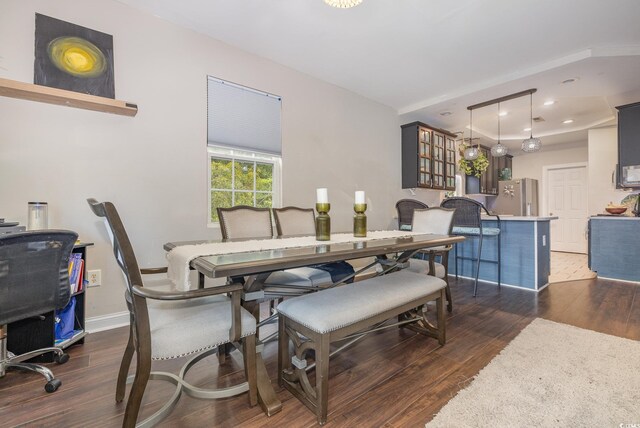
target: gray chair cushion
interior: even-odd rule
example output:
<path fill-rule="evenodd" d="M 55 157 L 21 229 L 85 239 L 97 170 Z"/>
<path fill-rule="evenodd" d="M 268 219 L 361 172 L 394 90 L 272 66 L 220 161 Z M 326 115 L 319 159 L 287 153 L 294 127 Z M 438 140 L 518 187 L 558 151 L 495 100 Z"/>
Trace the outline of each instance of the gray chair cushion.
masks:
<path fill-rule="evenodd" d="M 231 302 L 229 298 L 224 296 L 211 296 L 201 298 L 176 301 L 167 301 L 147 300 L 151 333 L 152 359 L 159 360 L 177 358 L 214 348 L 218 345 L 229 342 L 229 331 L 231 327 Z M 256 333 L 256 320 L 246 309 L 241 308 L 241 338 Z"/>
<path fill-rule="evenodd" d="M 428 260 L 410 259 L 410 266 L 406 270 L 410 272 L 427 275 L 430 273 L 429 263 Z M 439 263 L 434 263 L 435 267 L 435 277 L 443 279 L 445 276 L 445 269 L 443 265 Z"/>
<path fill-rule="evenodd" d="M 480 228 L 470 227 L 453 227 L 452 234 L 463 235 L 480 235 Z M 490 235 L 492 236 L 499 235 L 500 229 L 496 228 L 484 227 L 483 230 L 483 235 Z"/>
<path fill-rule="evenodd" d="M 278 311 L 285 316 L 319 333 L 327 333 L 369 318 L 431 294 L 445 287 L 446 283 L 438 278 L 414 273 L 404 270 L 398 272 L 361 281 L 286 300 L 278 305 Z"/>
<path fill-rule="evenodd" d="M 304 267 L 302 268 L 296 268 L 283 271 L 278 271 L 271 273 L 265 282 L 265 285 L 289 285 L 311 287 L 321 287 L 330 285 L 332 282 L 331 275 L 326 271 L 308 267 Z"/>

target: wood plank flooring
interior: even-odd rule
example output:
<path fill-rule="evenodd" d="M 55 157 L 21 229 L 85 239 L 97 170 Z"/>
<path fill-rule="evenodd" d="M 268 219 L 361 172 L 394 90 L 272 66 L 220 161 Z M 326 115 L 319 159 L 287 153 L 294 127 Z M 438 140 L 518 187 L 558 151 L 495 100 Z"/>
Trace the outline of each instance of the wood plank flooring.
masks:
<path fill-rule="evenodd" d="M 481 284 L 477 298 L 472 297 L 472 281 L 452 279 L 454 313 L 447 319 L 447 345 L 439 347 L 436 341 L 402 329 L 391 329 L 371 335 L 352 348 L 331 360 L 329 386 L 329 417 L 327 425 L 334 427 L 421 427 L 430 419 L 525 327 L 536 317 L 540 317 L 634 340 L 640 340 L 640 285 L 595 279 L 553 284 L 539 294 L 505 287 L 499 292 L 494 285 Z M 88 335 L 85 344 L 70 349 L 71 360 L 65 365 L 50 365 L 64 385 L 54 394 L 45 394 L 42 379 L 37 375 L 10 372 L 0 382 L 0 426 L 95 427 L 120 427 L 125 406 L 114 401 L 116 375 L 127 337 L 126 328 Z M 245 395 L 211 402 L 183 396 L 172 414 L 159 425 L 165 427 L 233 426 L 254 427 L 316 427 L 315 416 L 285 390 L 278 390 L 284 411 L 269 418 L 262 413 L 259 407 L 249 408 Z M 189 380 L 199 386 L 230 385 L 243 379 L 241 359 L 237 356 L 219 367 L 216 358 L 209 358 L 200 363 L 190 372 Z M 172 393 L 173 388 L 161 382 L 151 381 L 145 394 L 141 416 L 145 417 L 157 410 Z M 277 348 L 275 342 L 265 345 L 264 355 L 268 372 L 276 386 Z M 177 371 L 183 361 L 156 362 L 153 369 Z"/>

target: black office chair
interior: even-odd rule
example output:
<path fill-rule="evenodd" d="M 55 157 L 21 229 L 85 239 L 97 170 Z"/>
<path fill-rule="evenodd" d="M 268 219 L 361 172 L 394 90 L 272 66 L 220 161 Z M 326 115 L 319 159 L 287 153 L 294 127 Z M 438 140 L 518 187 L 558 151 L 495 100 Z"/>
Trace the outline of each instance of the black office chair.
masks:
<path fill-rule="evenodd" d="M 7 369 L 16 369 L 41 373 L 46 379 L 45 390 L 50 393 L 55 391 L 61 386 L 61 381 L 55 378 L 50 370 L 44 366 L 22 362 L 40 355 L 51 352 L 55 353 L 55 362 L 65 363 L 69 357 L 58 347 L 43 348 L 15 356 L 7 350 L 7 324 L 41 315 L 65 307 L 70 299 L 70 286 L 68 273 L 69 259 L 78 234 L 68 231 L 44 230 L 0 235 L 0 378 L 4 376 Z"/>
<path fill-rule="evenodd" d="M 477 294 L 478 281 L 480 266 L 481 262 L 497 263 L 497 279 L 498 289 L 501 285 L 501 250 L 500 227 L 500 220 L 499 216 L 490 214 L 483 204 L 470 198 L 460 197 L 450 197 L 441 202 L 441 207 L 446 208 L 455 209 L 452 233 L 455 235 L 461 235 L 469 237 L 477 237 L 478 243 L 477 257 L 468 257 L 458 256 L 458 244 L 455 244 L 454 253 L 457 279 L 460 271 L 458 264 L 458 259 L 470 259 L 476 262 L 474 289 L 473 297 Z M 483 239 L 486 235 L 497 238 L 497 260 L 489 260 L 481 258 Z M 497 222 L 497 227 L 484 227 L 481 218 L 483 211 L 486 216 L 494 217 Z"/>
<path fill-rule="evenodd" d="M 429 208 L 427 204 L 413 199 L 400 199 L 396 204 L 396 208 L 398 216 L 398 226 L 399 230 L 405 230 L 409 231 L 412 230 L 413 213 L 415 209 L 424 209 Z"/>

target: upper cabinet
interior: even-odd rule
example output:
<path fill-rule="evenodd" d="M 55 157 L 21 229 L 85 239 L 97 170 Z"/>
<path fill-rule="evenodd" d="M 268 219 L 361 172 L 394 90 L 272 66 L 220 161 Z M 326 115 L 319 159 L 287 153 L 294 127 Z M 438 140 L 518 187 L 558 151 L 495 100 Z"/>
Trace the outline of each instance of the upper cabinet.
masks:
<path fill-rule="evenodd" d="M 479 194 L 493 196 L 498 195 L 498 182 L 504 180 L 510 180 L 512 176 L 512 156 L 508 155 L 496 158 L 491 155 L 490 148 L 480 145 L 480 151 L 488 160 L 489 164 L 485 172 L 479 178 L 474 176 L 467 176 L 465 181 L 466 185 L 466 194 Z"/>
<path fill-rule="evenodd" d="M 623 187 L 640 187 L 640 103 L 630 104 L 616 107 L 618 110 L 618 163 L 620 168 L 618 172 L 619 182 Z"/>
<path fill-rule="evenodd" d="M 455 135 L 443 130 L 435 128 L 419 122 L 402 125 L 402 188 L 426 188 L 442 190 L 455 190 L 456 152 Z"/>

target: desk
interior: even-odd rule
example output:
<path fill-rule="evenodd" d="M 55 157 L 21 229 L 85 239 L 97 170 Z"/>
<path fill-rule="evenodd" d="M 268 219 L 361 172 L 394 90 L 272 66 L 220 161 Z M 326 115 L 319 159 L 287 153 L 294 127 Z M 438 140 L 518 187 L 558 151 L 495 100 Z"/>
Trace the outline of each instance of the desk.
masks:
<path fill-rule="evenodd" d="M 301 247 L 197 257 L 191 261 L 190 266 L 198 272 L 202 279 L 206 277 L 215 278 L 239 276 L 248 276 L 245 285 L 245 292 L 249 293 L 259 291 L 260 285 L 259 277 L 274 271 L 312 265 L 374 256 L 386 261 L 388 254 L 395 253 L 399 254 L 386 265 L 391 269 L 397 263 L 403 263 L 419 250 L 434 247 L 452 244 L 463 241 L 463 237 L 457 236 L 422 234 L 413 234 L 403 236 L 345 243 L 333 243 L 329 241 L 317 241 L 316 245 Z M 281 403 L 278 399 L 272 386 L 260 353 L 257 357 L 258 385 L 258 396 L 260 405 L 266 414 L 270 416 L 281 410 Z M 179 246 L 219 242 L 220 241 L 197 241 L 171 242 L 164 244 L 164 250 L 169 251 Z M 243 302 L 250 312 L 255 313 L 255 302 Z"/>

